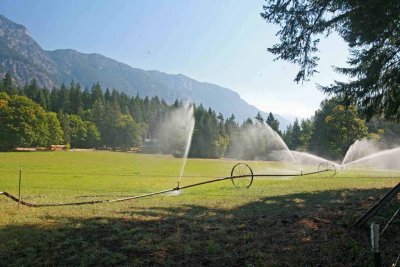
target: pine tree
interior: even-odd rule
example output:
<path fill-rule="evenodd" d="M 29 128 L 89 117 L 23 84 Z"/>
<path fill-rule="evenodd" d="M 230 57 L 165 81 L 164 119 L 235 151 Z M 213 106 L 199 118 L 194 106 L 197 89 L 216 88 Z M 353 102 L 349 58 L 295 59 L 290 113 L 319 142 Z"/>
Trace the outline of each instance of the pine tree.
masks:
<path fill-rule="evenodd" d="M 76 84 L 72 82 L 70 88 L 70 109 L 72 114 L 77 114 L 81 111 L 83 110 L 82 92 L 79 84 L 80 83 Z"/>
<path fill-rule="evenodd" d="M 275 119 L 274 115 L 270 112 L 267 118 L 266 123 L 276 132 L 281 136 L 282 134 L 280 130 L 279 129 L 279 124 L 280 124 L 278 120 L 276 119 Z"/>
<path fill-rule="evenodd" d="M 9 72 L 7 72 L 4 77 L 2 81 L 2 83 L 0 87 L 0 92 L 6 92 L 9 96 L 13 95 L 17 93 L 16 88 L 15 88 L 13 83 L 12 78 Z"/>
<path fill-rule="evenodd" d="M 97 83 L 92 86 L 91 93 L 92 103 L 96 103 L 94 102 L 99 101 L 103 104 L 105 103 L 105 101 L 103 92 L 99 83 Z"/>
<path fill-rule="evenodd" d="M 264 119 L 260 112 L 258 112 L 255 118 L 260 124 L 264 124 Z"/>
<path fill-rule="evenodd" d="M 294 80 L 298 82 L 306 80 L 315 73 L 319 57 L 315 54 L 319 51 L 318 46 L 321 37 L 336 33 L 348 44 L 350 57 L 347 61 L 351 67 L 341 68 L 335 68 L 338 72 L 352 78 L 345 82 L 336 81 L 333 85 L 321 87 L 323 91 L 343 98 L 346 104 L 358 105 L 363 114 L 370 118 L 374 115 L 382 115 L 387 119 L 400 121 L 400 111 L 399 107 L 400 97 L 400 66 L 399 62 L 400 54 L 400 6 L 398 0 L 343 0 L 339 1 L 317 0 L 306 0 L 302 1 L 288 0 L 267 0 L 263 7 L 264 11 L 261 15 L 267 22 L 277 24 L 280 28 L 277 33 L 279 42 L 267 50 L 279 58 L 299 65 L 300 69 Z"/>
<path fill-rule="evenodd" d="M 291 141 L 292 139 L 291 148 L 292 150 L 296 150 L 300 147 L 301 143 L 301 130 L 300 125 L 297 118 L 296 118 L 293 124 L 292 129 L 292 136 Z"/>

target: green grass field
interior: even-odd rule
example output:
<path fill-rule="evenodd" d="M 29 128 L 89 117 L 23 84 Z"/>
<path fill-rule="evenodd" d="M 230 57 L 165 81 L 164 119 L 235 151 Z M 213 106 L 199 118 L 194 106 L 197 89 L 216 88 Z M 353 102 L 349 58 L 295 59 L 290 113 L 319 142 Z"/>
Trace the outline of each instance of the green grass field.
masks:
<path fill-rule="evenodd" d="M 393 186 L 400 182 L 400 173 L 368 170 L 347 170 L 338 172 L 336 176 L 328 178 L 317 174 L 308 176 L 256 178 L 249 189 L 234 187 L 230 180 L 205 185 L 183 190 L 178 194 L 167 194 L 124 202 L 78 206 L 33 208 L 22 206 L 0 195 L 0 263 L 5 266 L 54 265 L 64 266 L 89 265 L 126 265 L 130 266 L 167 265 L 242 266 L 345 265 L 360 266 L 371 265 L 373 257 L 369 249 L 368 226 L 358 230 L 348 230 L 350 225 Z M 0 191 L 6 191 L 14 195 L 18 195 L 18 172 L 22 165 L 22 199 L 28 202 L 41 203 L 77 202 L 101 199 L 112 199 L 157 191 L 176 187 L 183 160 L 167 156 L 111 152 L 70 152 L 0 153 Z M 184 174 L 180 181 L 181 186 L 229 175 L 236 160 L 217 160 L 189 159 Z M 400 248 L 398 218 L 386 231 L 382 238 L 383 261 L 387 265 L 393 263 Z M 275 162 L 247 162 L 256 174 L 299 173 L 298 166 L 290 166 Z M 399 205 L 399 200 L 395 200 L 373 220 L 383 224 Z M 303 166 L 304 171 L 315 171 L 317 166 Z"/>

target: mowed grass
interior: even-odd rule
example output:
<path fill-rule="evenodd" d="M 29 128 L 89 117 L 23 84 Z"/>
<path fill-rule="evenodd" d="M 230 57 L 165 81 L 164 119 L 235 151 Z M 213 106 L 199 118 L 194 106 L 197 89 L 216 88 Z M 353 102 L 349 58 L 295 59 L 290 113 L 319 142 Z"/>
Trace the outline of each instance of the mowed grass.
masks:
<path fill-rule="evenodd" d="M 166 194 L 124 202 L 78 206 L 31 208 L 22 206 L 0 195 L 0 263 L 10 266 L 36 265 L 127 265 L 131 266 L 166 265 L 242 266 L 347 265 L 372 265 L 372 256 L 370 252 L 368 236 L 368 225 L 359 230 L 349 230 L 349 226 L 392 187 L 400 182 L 399 171 L 365 170 L 340 170 L 335 177 L 324 177 L 319 174 L 295 177 L 256 177 L 250 189 L 234 187 L 230 180 L 223 181 L 182 190 L 179 194 Z M 0 153 L 0 191 L 6 191 L 14 195 L 18 195 L 18 181 L 20 165 L 22 169 L 22 200 L 35 203 L 64 203 L 103 199 L 112 199 L 174 188 L 179 180 L 181 186 L 230 175 L 231 169 L 238 162 L 234 160 L 188 159 L 183 178 L 177 179 L 184 160 L 168 156 L 110 152 L 70 152 Z M 318 166 L 296 166 L 275 162 L 259 162 L 247 162 L 256 174 L 285 174 L 314 171 Z M 395 220 L 382 237 L 383 260 L 387 265 L 392 263 L 400 250 L 399 222 Z M 383 224 L 400 204 L 396 199 L 373 220 Z"/>

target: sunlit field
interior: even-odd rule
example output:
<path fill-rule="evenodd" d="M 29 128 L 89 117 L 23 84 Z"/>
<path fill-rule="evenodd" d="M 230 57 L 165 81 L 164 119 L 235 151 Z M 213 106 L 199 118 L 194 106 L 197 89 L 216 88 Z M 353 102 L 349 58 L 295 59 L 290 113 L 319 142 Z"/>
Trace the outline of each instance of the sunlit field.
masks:
<path fill-rule="evenodd" d="M 216 265 L 223 260 L 228 265 L 293 265 L 300 262 L 306 265 L 327 264 L 364 265 L 373 263 L 368 238 L 368 225 L 359 230 L 349 230 L 349 226 L 391 188 L 400 182 L 400 171 L 338 169 L 336 176 L 328 177 L 323 173 L 301 176 L 255 177 L 251 188 L 235 187 L 230 179 L 182 190 L 178 193 L 165 194 L 123 202 L 76 206 L 36 208 L 21 206 L 0 194 L 0 261 L 6 265 L 116 265 L 155 265 L 159 264 L 182 265 Z M 17 196 L 20 167 L 22 171 L 21 196 L 22 200 L 33 203 L 66 203 L 105 199 L 114 199 L 174 188 L 178 182 L 182 186 L 213 179 L 230 176 L 232 167 L 240 161 L 225 159 L 188 159 L 183 177 L 178 178 L 184 160 L 170 156 L 96 151 L 70 152 L 0 153 L 0 190 Z M 300 166 L 274 162 L 246 161 L 255 174 L 296 174 L 316 171 L 318 166 Z M 399 248 L 399 240 L 392 237 L 400 231 L 399 224 L 394 223 L 388 230 L 388 235 L 382 237 L 384 262 L 391 263 Z M 386 210 L 375 219 L 385 221 L 398 205 L 396 199 Z"/>

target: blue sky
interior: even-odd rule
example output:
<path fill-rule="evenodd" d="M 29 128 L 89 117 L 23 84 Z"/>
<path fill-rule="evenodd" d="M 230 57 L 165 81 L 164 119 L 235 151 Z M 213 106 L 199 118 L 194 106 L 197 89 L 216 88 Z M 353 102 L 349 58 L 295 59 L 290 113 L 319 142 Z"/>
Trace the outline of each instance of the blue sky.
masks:
<path fill-rule="evenodd" d="M 282 61 L 274 62 L 273 56 L 265 50 L 277 41 L 275 34 L 277 27 L 264 22 L 260 16 L 264 0 L 223 0 L 219 1 L 203 0 L 126 1 L 120 0 L 107 1 L 73 0 L 66 1 L 54 0 L 25 0 L 0 0 L 0 13 L 16 22 L 26 26 L 34 39 L 46 50 L 69 48 L 86 53 L 99 53 L 138 68 L 147 69 L 154 69 L 174 74 L 181 73 L 197 80 L 214 83 L 231 89 L 237 92 L 247 101 L 262 110 L 275 112 L 291 118 L 311 116 L 326 96 L 317 90 L 316 83 L 329 84 L 335 79 L 344 79 L 332 71 L 331 65 L 346 66 L 347 46 L 339 37 L 333 36 L 321 42 L 319 73 L 308 82 L 303 84 L 297 84 L 293 82 L 298 67 Z"/>

